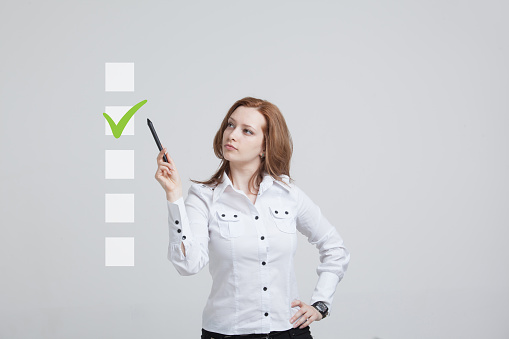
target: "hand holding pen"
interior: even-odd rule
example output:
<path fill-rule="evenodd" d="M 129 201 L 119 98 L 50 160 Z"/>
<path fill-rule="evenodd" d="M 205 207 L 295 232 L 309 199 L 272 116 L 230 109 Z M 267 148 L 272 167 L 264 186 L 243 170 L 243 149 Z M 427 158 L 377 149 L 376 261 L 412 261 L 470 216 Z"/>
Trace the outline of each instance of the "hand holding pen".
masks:
<path fill-rule="evenodd" d="M 169 156 L 165 148 L 162 147 L 154 127 L 151 121 L 147 118 L 147 123 L 155 140 L 156 144 L 160 151 L 157 157 L 158 168 L 155 174 L 155 178 L 161 185 L 166 192 L 167 200 L 171 202 L 174 202 L 183 196 L 182 191 L 182 185 L 180 177 L 173 159 Z"/>
<path fill-rule="evenodd" d="M 166 192 L 167 200 L 171 202 L 174 202 L 183 196 L 182 191 L 182 185 L 180 177 L 175 164 L 173 160 L 166 151 L 166 148 L 163 148 L 160 152 L 157 157 L 157 162 L 158 166 L 157 170 L 155 174 L 155 178 L 161 185 Z M 162 157 L 166 155 L 168 162 L 164 161 Z"/>

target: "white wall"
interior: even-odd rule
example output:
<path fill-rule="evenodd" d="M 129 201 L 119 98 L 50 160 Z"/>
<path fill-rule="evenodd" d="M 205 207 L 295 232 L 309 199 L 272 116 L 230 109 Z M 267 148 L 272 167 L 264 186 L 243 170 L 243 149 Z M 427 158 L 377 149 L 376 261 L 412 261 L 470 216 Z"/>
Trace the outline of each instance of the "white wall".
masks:
<path fill-rule="evenodd" d="M 344 2 L 322 1 L 202 1 L 188 2 L 138 1 L 74 2 L 60 1 L 9 1 L 1 4 L 0 123 L 1 170 L 0 235 L 0 338 L 199 338 L 202 311 L 211 284 L 207 269 L 192 277 L 180 277 L 166 258 L 168 236 L 164 193 L 154 178 L 157 151 L 144 121 L 150 117 L 179 168 L 187 190 L 191 179 L 208 179 L 219 163 L 212 153 L 212 139 L 227 109 L 238 99 L 249 95 L 276 103 L 287 119 L 295 144 L 291 175 L 339 231 L 352 255 L 349 270 L 338 287 L 330 319 L 311 325 L 315 338 L 508 338 L 509 332 L 505 314 L 509 299 L 508 247 L 509 197 L 508 36 L 508 2 L 496 1 L 364 1 Z M 116 139 L 104 135 L 104 106 L 134 104 L 144 99 L 149 101 L 135 116 L 135 135 Z M 114 181 L 104 179 L 104 149 L 135 149 L 135 179 Z M 134 224 L 106 224 L 104 220 L 104 193 L 135 193 L 135 220 Z M 104 237 L 127 236 L 135 238 L 135 267 L 104 267 Z M 104 92 L 105 62 L 135 62 L 135 91 L 131 93 Z M 297 270 L 302 297 L 309 298 L 316 280 L 317 251 L 301 237 Z"/>

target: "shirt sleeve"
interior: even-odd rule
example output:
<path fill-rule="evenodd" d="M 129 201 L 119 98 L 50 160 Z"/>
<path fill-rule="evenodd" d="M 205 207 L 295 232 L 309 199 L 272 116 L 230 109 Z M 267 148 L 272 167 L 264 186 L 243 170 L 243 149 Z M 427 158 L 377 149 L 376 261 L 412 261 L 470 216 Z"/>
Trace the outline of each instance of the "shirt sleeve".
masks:
<path fill-rule="evenodd" d="M 330 311 L 333 298 L 337 285 L 343 277 L 347 269 L 350 258 L 348 250 L 344 247 L 343 240 L 335 228 L 325 217 L 321 212 L 320 208 L 298 187 L 294 186 L 297 190 L 298 200 L 297 229 L 308 238 L 309 243 L 316 246 L 319 251 L 320 263 L 317 268 L 318 280 L 311 299 L 311 304 L 317 301 L 323 301 L 327 306 Z"/>
<path fill-rule="evenodd" d="M 208 220 L 209 210 L 205 199 L 198 185 L 194 184 L 189 189 L 187 198 L 184 203 L 183 197 L 172 203 L 167 200 L 169 214 L 168 218 L 169 232 L 169 237 L 168 258 L 173 264 L 177 270 L 182 275 L 190 275 L 198 273 L 209 261 L 208 250 L 208 243 L 209 239 L 208 230 Z M 182 242 L 184 244 L 185 250 L 185 256 L 181 249 Z"/>

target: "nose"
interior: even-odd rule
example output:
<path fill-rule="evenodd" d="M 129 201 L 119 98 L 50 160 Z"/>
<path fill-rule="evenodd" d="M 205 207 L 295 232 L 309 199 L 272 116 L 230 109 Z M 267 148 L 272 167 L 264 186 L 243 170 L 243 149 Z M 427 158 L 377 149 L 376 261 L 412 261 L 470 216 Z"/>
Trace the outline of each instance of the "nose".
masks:
<path fill-rule="evenodd" d="M 229 136 L 229 139 L 232 140 L 236 140 L 237 130 L 239 129 L 235 128 L 234 128 L 233 132 L 232 130 Z"/>

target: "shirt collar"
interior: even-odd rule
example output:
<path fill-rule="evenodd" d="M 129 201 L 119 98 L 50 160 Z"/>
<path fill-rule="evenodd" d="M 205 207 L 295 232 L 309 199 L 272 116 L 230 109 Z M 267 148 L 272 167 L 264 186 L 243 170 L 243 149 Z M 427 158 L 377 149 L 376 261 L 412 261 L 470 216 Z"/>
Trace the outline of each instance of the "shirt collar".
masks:
<path fill-rule="evenodd" d="M 261 183 L 260 182 L 259 195 L 260 195 L 265 191 L 271 187 L 274 182 L 278 184 L 284 188 L 288 191 L 291 189 L 283 183 L 275 179 L 270 175 L 266 173 L 265 174 Z M 233 190 L 233 185 L 230 179 L 225 172 L 223 176 L 223 181 L 214 189 L 213 198 L 213 202 L 216 202 L 223 193 L 229 185 Z M 286 175 L 280 175 L 286 183 L 289 183 L 289 177 Z"/>

